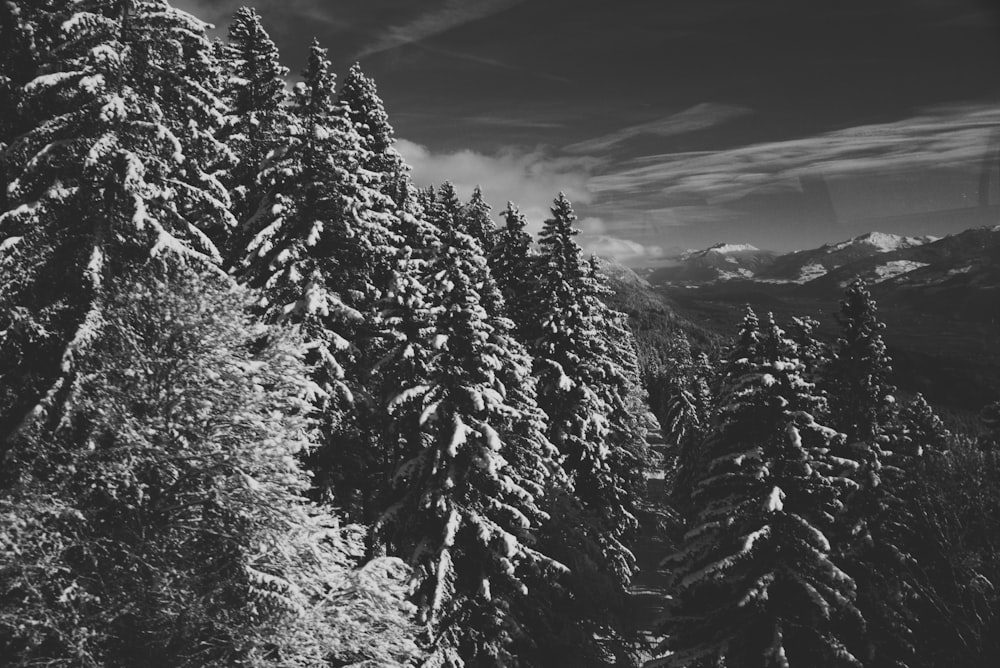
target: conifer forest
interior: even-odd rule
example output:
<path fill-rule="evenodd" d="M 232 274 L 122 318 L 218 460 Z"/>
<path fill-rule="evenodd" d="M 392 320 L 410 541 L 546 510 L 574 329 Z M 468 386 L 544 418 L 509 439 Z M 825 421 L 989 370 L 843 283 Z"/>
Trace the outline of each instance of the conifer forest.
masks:
<path fill-rule="evenodd" d="M 410 667 L 922 668 L 1000 666 L 1000 401 L 987 406 L 974 424 L 946 418 L 924 397 L 895 389 L 878 306 L 862 278 L 844 288 L 834 337 L 820 336 L 813 317 L 780 318 L 746 307 L 739 328 L 720 340 L 670 318 L 651 324 L 600 260 L 582 251 L 573 203 L 555 191 L 548 219 L 530 222 L 513 201 L 491 210 L 487 182 L 465 202 L 450 181 L 426 189 L 415 186 L 374 81 L 357 65 L 337 73 L 318 40 L 290 74 L 257 11 L 243 7 L 212 37 L 206 23 L 162 0 L 20 0 L 0 3 L 0 667 Z"/>

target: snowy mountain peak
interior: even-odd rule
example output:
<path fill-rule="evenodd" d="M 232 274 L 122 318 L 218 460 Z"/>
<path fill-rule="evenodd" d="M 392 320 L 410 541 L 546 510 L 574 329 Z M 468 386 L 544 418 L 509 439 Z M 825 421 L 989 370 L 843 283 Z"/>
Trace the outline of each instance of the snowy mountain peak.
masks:
<path fill-rule="evenodd" d="M 830 246 L 830 250 L 841 250 L 850 246 L 865 245 L 873 247 L 879 252 L 889 252 L 905 248 L 909 248 L 938 240 L 940 238 L 931 236 L 911 237 L 873 231 Z"/>
<path fill-rule="evenodd" d="M 710 252 L 722 254 L 726 254 L 742 252 L 757 252 L 761 249 L 749 244 L 736 244 L 718 243 L 706 249 L 706 252 Z"/>

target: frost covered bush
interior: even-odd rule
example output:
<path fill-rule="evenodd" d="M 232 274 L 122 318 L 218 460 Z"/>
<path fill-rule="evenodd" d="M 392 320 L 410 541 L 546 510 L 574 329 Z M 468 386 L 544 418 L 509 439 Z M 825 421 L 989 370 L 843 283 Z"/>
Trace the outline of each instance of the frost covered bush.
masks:
<path fill-rule="evenodd" d="M 404 599 L 408 571 L 398 560 L 382 559 L 357 569 L 362 543 L 359 535 L 301 497 L 309 484 L 297 457 L 310 446 L 313 427 L 304 397 L 309 386 L 299 347 L 291 337 L 277 337 L 262 345 L 263 331 L 242 314 L 243 294 L 217 279 L 204 280 L 184 269 L 122 278 L 109 286 L 100 327 L 86 353 L 77 362 L 69 394 L 58 410 L 40 416 L 16 435 L 11 457 L 18 468 L 17 481 L 0 495 L 0 653 L 13 665 L 153 666 L 256 665 L 319 666 L 334 658 L 349 663 L 399 664 L 417 652 L 407 631 L 409 608 Z"/>

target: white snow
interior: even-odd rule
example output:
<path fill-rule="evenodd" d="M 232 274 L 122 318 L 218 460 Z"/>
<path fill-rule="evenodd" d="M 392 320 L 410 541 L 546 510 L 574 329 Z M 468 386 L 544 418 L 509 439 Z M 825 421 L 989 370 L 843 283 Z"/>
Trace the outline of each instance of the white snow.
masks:
<path fill-rule="evenodd" d="M 877 277 L 874 282 L 879 283 L 890 279 L 905 273 L 927 266 L 926 263 L 904 260 L 895 260 L 886 263 L 875 268 L 875 273 Z"/>
<path fill-rule="evenodd" d="M 764 527 L 751 533 L 744 538 L 744 543 L 742 547 L 741 552 L 745 553 L 750 551 L 753 547 L 753 546 L 759 539 L 767 537 L 770 533 L 770 526 L 766 525 Z"/>
<path fill-rule="evenodd" d="M 899 235 L 884 233 L 875 231 L 855 237 L 849 240 L 831 246 L 831 250 L 840 250 L 853 245 L 863 244 L 874 247 L 879 252 L 888 252 L 905 248 L 910 248 L 939 240 L 939 237 L 930 236 L 916 237 L 907 237 Z"/>
<path fill-rule="evenodd" d="M 709 248 L 706 252 L 725 254 L 743 252 L 755 252 L 760 250 L 756 247 L 749 244 L 732 244 L 720 243 Z"/>
<path fill-rule="evenodd" d="M 454 429 L 452 438 L 447 449 L 448 456 L 456 457 L 458 452 L 458 448 L 466 442 L 466 437 L 470 430 L 464 423 L 459 416 L 455 416 L 454 423 Z"/>
<path fill-rule="evenodd" d="M 751 279 L 755 276 L 752 271 L 741 267 L 734 271 L 718 270 L 718 280 L 721 281 Z M 732 260 L 732 258 L 727 258 L 727 260 Z"/>
<path fill-rule="evenodd" d="M 802 267 L 797 282 L 800 283 L 806 283 L 816 279 L 826 274 L 828 270 L 820 264 L 814 263 Z"/>
<path fill-rule="evenodd" d="M 772 490 L 765 504 L 765 510 L 769 512 L 780 512 L 783 508 L 783 500 L 785 496 L 784 492 L 776 485 Z"/>
<path fill-rule="evenodd" d="M 14 247 L 17 243 L 21 241 L 22 237 L 20 236 L 13 236 L 9 237 L 2 242 L 0 242 L 0 254 Z"/>
<path fill-rule="evenodd" d="M 424 395 L 431 388 L 427 385 L 420 384 L 407 389 L 396 395 L 388 404 L 387 409 L 390 414 L 394 413 L 397 408 L 401 405 Z"/>

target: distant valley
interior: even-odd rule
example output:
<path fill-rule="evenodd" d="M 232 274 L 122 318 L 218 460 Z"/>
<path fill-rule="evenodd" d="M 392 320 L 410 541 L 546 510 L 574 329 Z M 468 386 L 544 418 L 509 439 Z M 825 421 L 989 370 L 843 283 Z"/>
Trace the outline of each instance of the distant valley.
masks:
<path fill-rule="evenodd" d="M 812 316 L 821 322 L 820 336 L 832 337 L 836 328 L 834 316 L 844 287 L 857 275 L 868 280 L 887 328 L 885 338 L 895 362 L 895 381 L 905 393 L 921 392 L 937 405 L 956 410 L 975 410 L 1000 397 L 1000 226 L 971 229 L 944 237 L 911 237 L 874 232 L 817 248 L 782 254 L 743 244 L 718 244 L 707 249 L 682 253 L 665 266 L 638 272 L 650 291 L 659 294 L 679 316 L 713 333 L 729 337 L 734 331 L 746 304 L 763 314 L 771 311 L 784 323 L 794 316 Z"/>

